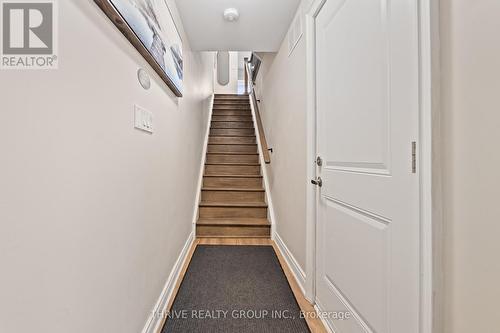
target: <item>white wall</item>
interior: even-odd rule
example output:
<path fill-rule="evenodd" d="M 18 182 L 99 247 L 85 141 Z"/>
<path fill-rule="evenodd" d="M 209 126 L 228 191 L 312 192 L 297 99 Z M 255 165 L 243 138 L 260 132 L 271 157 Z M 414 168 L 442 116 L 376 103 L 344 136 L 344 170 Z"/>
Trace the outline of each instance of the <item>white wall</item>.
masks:
<path fill-rule="evenodd" d="M 271 164 L 267 166 L 270 188 L 276 216 L 276 231 L 296 260 L 304 272 L 306 268 L 306 188 L 308 184 L 306 165 L 307 161 L 306 144 L 306 46 L 304 34 L 289 58 L 287 37 L 283 42 L 278 53 L 260 53 L 262 62 L 256 84 L 257 96 L 261 99 L 260 110 L 268 145 L 273 148 L 274 152 L 271 157 Z"/>
<path fill-rule="evenodd" d="M 444 320 L 445 333 L 498 332 L 500 288 L 500 241 L 500 204 L 500 178 L 499 174 L 500 160 L 499 148 L 500 140 L 500 45 L 498 41 L 500 4 L 498 0 L 471 1 L 467 0 L 441 0 L 442 82 L 442 100 L 443 176 L 445 236 L 444 251 L 445 268 L 444 275 L 445 295 Z"/>
<path fill-rule="evenodd" d="M 192 53 L 185 43 L 185 97 L 177 100 L 154 73 L 152 89 L 146 92 L 138 84 L 135 73 L 140 66 L 154 72 L 91 0 L 59 1 L 59 68 L 53 71 L 1 71 L 0 78 L 2 129 L 0 133 L 0 332 L 136 333 L 141 331 L 191 231 L 204 134 L 208 118 L 208 101 L 213 89 L 213 54 Z M 148 135 L 133 128 L 133 108 L 135 102 L 154 113 L 155 134 Z M 171 6 L 179 24 L 176 8 Z"/>

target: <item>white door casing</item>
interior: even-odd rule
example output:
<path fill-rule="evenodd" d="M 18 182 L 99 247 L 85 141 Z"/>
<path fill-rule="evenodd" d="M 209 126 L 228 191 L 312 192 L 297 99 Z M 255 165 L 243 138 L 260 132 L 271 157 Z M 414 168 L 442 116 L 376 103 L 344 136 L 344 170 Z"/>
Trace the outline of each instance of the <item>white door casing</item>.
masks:
<path fill-rule="evenodd" d="M 339 333 L 372 332 L 413 333 L 419 332 L 419 262 L 420 258 L 419 211 L 419 174 L 412 172 L 412 142 L 418 142 L 419 108 L 419 71 L 418 8 L 417 0 L 327 0 L 316 18 L 316 87 L 317 151 L 324 161 L 317 173 L 323 180 L 323 185 L 319 190 L 317 212 L 317 251 L 316 302 L 321 310 L 350 312 L 354 318 L 347 320 L 327 320 L 333 330 Z"/>

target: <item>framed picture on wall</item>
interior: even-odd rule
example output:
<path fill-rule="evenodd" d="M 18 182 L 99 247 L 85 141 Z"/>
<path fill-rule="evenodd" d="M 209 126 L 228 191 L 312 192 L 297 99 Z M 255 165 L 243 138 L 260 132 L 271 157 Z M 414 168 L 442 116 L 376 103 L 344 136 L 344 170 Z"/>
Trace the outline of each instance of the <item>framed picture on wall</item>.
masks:
<path fill-rule="evenodd" d="M 182 42 L 180 35 L 177 29 L 171 13 L 165 0 L 94 0 L 109 18 L 140 53 L 174 93 L 177 97 L 182 97 L 183 89 L 183 65 Z"/>

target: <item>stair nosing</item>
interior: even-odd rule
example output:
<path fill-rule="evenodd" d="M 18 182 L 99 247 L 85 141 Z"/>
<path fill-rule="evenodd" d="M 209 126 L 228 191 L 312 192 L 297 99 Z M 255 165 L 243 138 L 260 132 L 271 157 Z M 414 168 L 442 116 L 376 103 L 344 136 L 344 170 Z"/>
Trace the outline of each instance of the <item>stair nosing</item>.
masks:
<path fill-rule="evenodd" d="M 236 158 L 244 158 L 248 157 L 253 158 L 257 157 L 260 155 L 257 153 L 248 154 L 242 153 L 237 153 L 208 153 L 206 154 L 213 158 L 218 158 L 220 157 L 227 158 L 231 157 Z M 258 163 L 256 162 L 247 162 L 250 163 Z M 230 161 L 226 161 L 229 163 L 230 163 Z"/>
<path fill-rule="evenodd" d="M 225 122 L 229 122 L 248 123 L 252 123 L 253 125 L 253 116 L 252 114 L 244 115 L 222 115 L 212 114 L 211 122 L 217 122 L 215 123 Z M 229 120 L 224 120 L 214 119 L 214 117 L 244 117 L 248 118 L 244 120 L 239 119 Z"/>
<path fill-rule="evenodd" d="M 246 176 L 257 175 L 257 173 L 256 172 L 252 174 L 251 175 L 249 171 L 249 174 Z M 229 177 L 233 175 L 234 174 L 229 173 L 225 175 L 228 176 L 229 176 Z M 219 170 L 218 170 L 219 172 L 221 171 Z"/>
<path fill-rule="evenodd" d="M 251 119 L 249 120 L 217 120 L 212 118 L 211 122 L 238 122 L 253 123 L 253 118 L 250 117 L 252 116 L 240 116 L 243 117 L 247 117 Z M 214 117 L 231 117 L 229 116 L 219 116 L 215 115 Z"/>
<path fill-rule="evenodd" d="M 207 155 L 213 155 L 230 156 L 235 156 L 233 155 L 240 156 L 257 156 L 260 154 L 256 153 L 241 153 L 235 152 L 237 153 L 231 152 L 225 152 L 221 153 L 217 152 L 207 152 Z"/>
<path fill-rule="evenodd" d="M 252 129 L 256 129 L 253 127 L 248 127 L 232 128 L 228 128 L 224 127 L 220 128 L 214 127 L 210 127 L 211 130 L 215 129 L 232 130 L 241 130 Z"/>
<path fill-rule="evenodd" d="M 200 189 L 203 191 L 208 191 L 225 192 L 229 191 L 230 192 L 265 192 L 265 188 L 238 188 L 230 187 L 226 188 L 222 187 L 207 187 L 205 186 Z"/>
<path fill-rule="evenodd" d="M 266 228 L 271 227 L 271 223 L 265 218 L 244 218 L 240 219 L 236 218 L 201 218 L 197 221 L 196 225 L 205 226 L 218 226 L 222 227 L 226 226 L 230 226 L 261 227 L 265 227 Z M 219 223 L 221 222 L 227 222 L 225 223 Z"/>
<path fill-rule="evenodd" d="M 207 165 L 215 165 L 234 166 L 260 166 L 260 163 L 243 162 L 239 163 L 235 162 L 208 162 L 204 164 Z"/>
<path fill-rule="evenodd" d="M 264 202 L 210 202 L 202 201 L 199 203 L 199 207 L 215 207 L 234 208 L 268 208 L 268 204 Z"/>
<path fill-rule="evenodd" d="M 255 134 L 251 134 L 253 135 L 218 135 L 212 136 L 214 135 L 209 135 L 209 139 L 211 137 L 256 137 Z"/>
<path fill-rule="evenodd" d="M 225 129 L 232 130 L 255 130 L 255 127 L 239 127 L 235 128 L 221 127 L 210 127 L 211 130 L 216 129 L 220 129 L 227 130 Z"/>
<path fill-rule="evenodd" d="M 211 120 L 212 124 L 213 122 L 218 123 L 225 122 L 242 123 L 253 123 L 253 120 Z"/>
<path fill-rule="evenodd" d="M 221 144 L 217 143 L 208 143 L 208 145 L 233 145 L 250 146 L 257 146 L 257 144 L 255 143 L 219 143 Z"/>
<path fill-rule="evenodd" d="M 254 131 L 255 133 L 255 127 L 249 128 L 242 127 L 238 128 L 234 128 L 218 127 L 212 127 L 210 128 L 211 132 L 213 130 L 252 130 L 250 131 L 252 132 L 245 135 L 251 136 L 255 136 Z"/>
<path fill-rule="evenodd" d="M 226 235 L 198 235 L 197 233 L 197 237 L 203 239 L 250 239 L 271 239 L 270 235 L 268 236 L 252 236 L 242 235 L 238 236 Z"/>
<path fill-rule="evenodd" d="M 257 156 L 260 154 L 258 153 L 233 153 L 229 152 L 216 153 L 208 151 L 207 154 L 208 155 L 234 155 L 251 156 Z M 216 144 L 218 143 L 213 143 Z"/>
<path fill-rule="evenodd" d="M 223 139 L 225 141 L 229 141 L 229 143 L 238 144 L 239 142 L 234 142 L 227 138 L 231 138 L 232 136 L 221 137 L 219 136 L 211 136 L 213 137 L 209 137 L 209 139 Z M 255 142 L 242 142 L 239 144 L 258 144 Z M 216 143 L 210 143 L 210 142 L 207 144 L 218 144 Z M 235 138 L 241 138 L 239 137 L 232 137 Z M 253 137 L 257 138 L 255 136 L 251 136 Z M 236 139 L 236 141 L 240 140 L 238 139 Z"/>
<path fill-rule="evenodd" d="M 232 175 L 222 174 L 205 174 L 202 176 L 206 177 L 210 177 L 227 178 L 263 178 L 263 176 L 261 175 L 250 175 L 236 174 Z"/>
<path fill-rule="evenodd" d="M 215 116 L 245 116 L 247 115 L 243 115 L 227 114 L 212 114 Z M 250 114 L 249 116 L 251 116 Z"/>
<path fill-rule="evenodd" d="M 232 99 L 231 103 L 223 102 L 225 103 L 220 103 L 220 101 L 214 101 L 214 106 L 230 105 L 233 106 L 233 105 L 240 106 L 246 106 L 251 104 L 248 101 L 244 100 L 236 102 L 233 100 Z"/>

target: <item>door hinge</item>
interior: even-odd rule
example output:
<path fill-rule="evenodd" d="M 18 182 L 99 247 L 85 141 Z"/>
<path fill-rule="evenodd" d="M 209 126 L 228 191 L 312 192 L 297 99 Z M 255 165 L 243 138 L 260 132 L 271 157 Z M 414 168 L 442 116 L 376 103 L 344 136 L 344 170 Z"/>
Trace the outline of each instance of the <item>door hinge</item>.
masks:
<path fill-rule="evenodd" d="M 414 175 L 417 171 L 417 145 L 415 141 L 413 141 L 412 144 L 412 173 L 414 173 Z"/>

